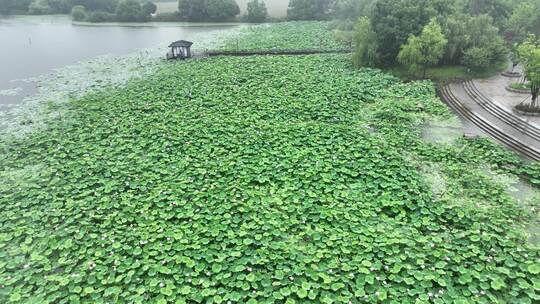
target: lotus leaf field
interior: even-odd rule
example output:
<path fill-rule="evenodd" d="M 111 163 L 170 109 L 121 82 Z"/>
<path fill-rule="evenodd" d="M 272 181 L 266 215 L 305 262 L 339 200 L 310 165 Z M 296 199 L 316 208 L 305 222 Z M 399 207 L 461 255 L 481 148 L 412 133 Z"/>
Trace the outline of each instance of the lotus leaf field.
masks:
<path fill-rule="evenodd" d="M 430 119 L 444 120 L 454 116 L 436 96 L 432 82 L 405 83 L 378 70 L 354 70 L 347 55 L 217 57 L 198 61 L 168 62 L 163 69 L 145 78 L 129 82 L 126 87 L 99 91 L 72 102 L 62 120 L 51 122 L 47 130 L 37 131 L 24 138 L 2 138 L 0 163 L 0 302 L 22 303 L 537 303 L 540 299 L 540 254 L 538 246 L 528 240 L 527 229 L 538 217 L 537 195 L 520 201 L 509 193 L 507 184 L 497 176 L 519 177 L 535 187 L 540 183 L 538 164 L 530 164 L 486 139 L 474 140 L 457 139 L 445 144 L 423 141 L 421 126 Z"/>
<path fill-rule="evenodd" d="M 293 21 L 273 24 L 265 24 L 254 26 L 244 27 L 239 36 L 235 39 L 230 39 L 221 46 L 221 49 L 228 50 L 244 50 L 253 51 L 277 49 L 284 50 L 311 50 L 315 49 L 330 50 L 339 50 L 351 48 L 350 46 L 335 40 L 332 31 L 329 31 L 329 22 L 303 21 Z"/>

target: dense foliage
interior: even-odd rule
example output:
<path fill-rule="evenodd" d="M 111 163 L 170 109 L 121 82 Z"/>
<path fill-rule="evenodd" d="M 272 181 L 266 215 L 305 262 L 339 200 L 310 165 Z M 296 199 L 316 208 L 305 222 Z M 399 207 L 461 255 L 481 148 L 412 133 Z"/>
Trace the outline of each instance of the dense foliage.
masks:
<path fill-rule="evenodd" d="M 224 21 L 232 19 L 240 13 L 239 7 L 235 0 L 179 0 L 178 12 L 181 19 L 188 21 Z"/>
<path fill-rule="evenodd" d="M 528 34 L 533 34 L 540 35 L 540 0 L 528 0 L 517 4 L 507 22 L 506 27 L 506 36 L 513 42 L 519 43 L 526 39 Z"/>
<path fill-rule="evenodd" d="M 0 302 L 83 303 L 185 303 L 275 303 L 313 302 L 322 303 L 374 302 L 495 303 L 532 303 L 539 299 L 540 251 L 527 242 L 522 227 L 531 217 L 530 207 L 520 207 L 506 191 L 508 186 L 486 175 L 480 164 L 499 173 L 525 175 L 533 184 L 540 184 L 539 166 L 523 164 L 516 156 L 487 141 L 458 141 L 452 145 L 433 144 L 422 140 L 420 127 L 427 119 L 445 119 L 452 116 L 435 95 L 431 82 L 403 83 L 379 70 L 353 70 L 347 55 L 322 55 L 318 56 L 222 58 L 172 63 L 152 77 L 74 101 L 64 120 L 51 123 L 49 129 L 23 139 L 1 139 L 0 176 Z M 438 174 L 442 182 L 435 184 L 433 174 Z"/>
<path fill-rule="evenodd" d="M 332 10 L 335 0 L 290 0 L 289 5 L 287 12 L 287 18 L 290 20 L 325 20 L 330 19 Z"/>
<path fill-rule="evenodd" d="M 426 25 L 419 36 L 410 36 L 408 40 L 407 44 L 403 45 L 398 55 L 398 61 L 403 64 L 409 66 L 410 71 L 415 72 L 421 68 L 423 71 L 423 75 L 425 78 L 427 68 L 430 66 L 436 65 L 443 56 L 445 47 L 447 43 L 446 39 L 439 24 L 433 18 L 430 23 Z"/>
<path fill-rule="evenodd" d="M 116 17 L 118 21 L 125 22 L 134 22 L 141 19 L 141 17 L 144 17 L 142 7 L 138 0 L 120 0 L 116 9 Z"/>
<path fill-rule="evenodd" d="M 361 17 L 358 21 L 355 27 L 355 34 L 354 38 L 355 44 L 355 52 L 353 55 L 353 64 L 357 67 L 375 67 L 379 62 L 378 44 L 376 34 L 373 30 L 370 20 L 366 17 Z"/>
<path fill-rule="evenodd" d="M 74 20 L 79 21 L 101 22 L 108 21 L 133 22 L 148 21 L 151 15 L 156 12 L 156 5 L 152 2 L 144 0 L 36 0 L 30 1 L 0 0 L 0 13 L 8 14 L 12 14 L 16 13 L 21 14 L 34 14 L 38 15 L 47 14 L 67 14 L 71 13 Z"/>
<path fill-rule="evenodd" d="M 247 3 L 247 9 L 246 20 L 249 22 L 264 22 L 267 18 L 268 14 L 266 6 L 264 1 L 255 0 L 251 0 L 251 1 Z"/>
<path fill-rule="evenodd" d="M 22 14 L 26 13 L 35 14 L 66 14 L 70 12 L 74 6 L 80 5 L 91 11 L 99 11 L 112 13 L 116 8 L 119 1 L 117 0 L 0 0 L 0 12 L 4 11 L 4 13 L 15 13 Z"/>
<path fill-rule="evenodd" d="M 425 25 L 427 25 L 431 18 L 436 16 L 438 12 L 434 8 L 431 0 L 389 0 L 387 1 L 379 1 L 376 3 L 372 18 L 372 22 L 374 30 L 378 38 L 379 50 L 381 57 L 385 63 L 394 63 L 402 45 L 406 43 L 410 35 L 419 35 Z"/>
<path fill-rule="evenodd" d="M 408 41 L 410 36 L 418 36 L 422 30 L 432 18 L 436 18 L 441 28 L 447 42 L 444 54 L 437 63 L 441 65 L 462 65 L 480 70 L 486 70 L 499 65 L 507 59 L 509 50 L 522 41 L 528 34 L 538 32 L 540 28 L 540 1 L 534 0 L 507 1 L 503 0 L 477 0 L 455 1 L 425 0 L 389 0 L 367 1 L 350 1 L 341 2 L 354 12 L 352 3 L 361 4 L 369 8 L 351 16 L 341 13 L 346 18 L 351 19 L 355 16 L 366 16 L 370 18 L 371 27 L 375 35 L 356 34 L 357 37 L 377 37 L 378 55 L 380 65 L 387 66 L 399 63 L 398 56 L 401 49 Z M 360 46 L 368 45 L 370 41 L 355 41 Z M 365 29 L 356 27 L 357 32 Z M 364 53 L 365 48 L 359 50 Z"/>
<path fill-rule="evenodd" d="M 14 14 L 27 12 L 29 6 L 32 1 L 33 0 L 0 0 L 0 14 Z"/>
<path fill-rule="evenodd" d="M 244 29 L 240 36 L 236 39 L 227 41 L 222 48 L 230 50 L 269 50 L 274 49 L 297 50 L 311 49 L 334 50 L 348 49 L 349 45 L 335 40 L 331 31 L 328 31 L 328 22 L 308 21 L 293 21 L 280 23 L 251 26 Z"/>
<path fill-rule="evenodd" d="M 526 41 L 521 44 L 518 48 L 518 53 L 520 61 L 524 65 L 525 78 L 529 83 L 529 87 L 531 91 L 531 99 L 530 106 L 536 109 L 540 108 L 540 105 L 538 105 L 538 100 L 540 93 L 540 38 L 533 35 L 530 35 Z"/>

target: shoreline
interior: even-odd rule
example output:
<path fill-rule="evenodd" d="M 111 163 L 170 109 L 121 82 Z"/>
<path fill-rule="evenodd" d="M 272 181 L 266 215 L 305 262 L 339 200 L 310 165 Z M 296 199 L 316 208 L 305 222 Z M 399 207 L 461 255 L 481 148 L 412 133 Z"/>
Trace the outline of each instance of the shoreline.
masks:
<path fill-rule="evenodd" d="M 21 137 L 47 126 L 48 122 L 62 116 L 61 108 L 89 93 L 96 92 L 111 87 L 122 86 L 135 79 L 140 79 L 158 71 L 166 62 L 164 58 L 168 43 L 162 43 L 153 47 L 137 49 L 128 54 L 120 55 L 103 55 L 80 61 L 74 64 L 58 67 L 45 74 L 18 80 L 31 83 L 35 88 L 30 94 L 15 87 L 9 89 L 18 94 L 7 96 L 0 96 L 0 99 L 8 101 L 6 106 L 0 108 L 0 137 Z M 240 30 L 244 26 L 238 26 L 197 34 L 197 41 L 201 48 L 219 47 L 227 40 L 240 34 Z"/>
<path fill-rule="evenodd" d="M 76 26 L 87 27 L 204 27 L 229 27 L 244 26 L 255 25 L 251 23 L 234 22 L 236 23 L 230 22 L 219 23 L 217 22 L 199 22 L 201 23 L 194 22 L 102 22 L 96 23 L 81 21 L 72 21 L 72 25 Z"/>
<path fill-rule="evenodd" d="M 40 22 L 61 23 L 69 23 L 74 26 L 101 27 L 178 27 L 226 27 L 245 26 L 265 24 L 270 24 L 274 22 L 257 23 L 241 22 L 242 21 L 234 22 L 197 22 L 175 21 L 159 21 L 137 22 L 97 22 L 77 21 L 73 21 L 70 15 L 64 14 L 53 14 L 51 15 L 0 15 L 0 22 L 18 19 L 30 22 Z"/>

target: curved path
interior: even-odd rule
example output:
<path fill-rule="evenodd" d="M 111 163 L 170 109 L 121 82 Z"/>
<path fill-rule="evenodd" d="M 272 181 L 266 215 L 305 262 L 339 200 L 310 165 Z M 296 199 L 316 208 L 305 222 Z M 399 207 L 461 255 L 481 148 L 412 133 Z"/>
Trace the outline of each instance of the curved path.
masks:
<path fill-rule="evenodd" d="M 527 94 L 519 94 L 507 92 L 504 87 L 516 80 L 501 76 L 497 76 L 486 80 L 467 81 L 462 83 L 455 83 L 447 85 L 440 90 L 441 95 L 448 105 L 454 109 L 459 116 L 475 125 L 486 134 L 510 148 L 533 160 L 540 161 L 540 118 L 534 118 L 518 115 L 512 112 L 512 107 L 527 98 Z"/>

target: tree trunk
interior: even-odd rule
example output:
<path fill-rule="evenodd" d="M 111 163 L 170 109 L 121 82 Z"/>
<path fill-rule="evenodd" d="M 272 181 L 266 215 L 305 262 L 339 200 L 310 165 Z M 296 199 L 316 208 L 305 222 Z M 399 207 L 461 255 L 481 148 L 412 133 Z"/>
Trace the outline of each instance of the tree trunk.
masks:
<path fill-rule="evenodd" d="M 531 86 L 532 100 L 532 104 L 533 108 L 537 108 L 537 104 L 540 91 L 540 87 L 535 86 Z"/>

